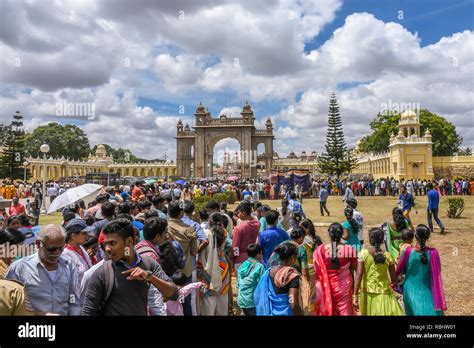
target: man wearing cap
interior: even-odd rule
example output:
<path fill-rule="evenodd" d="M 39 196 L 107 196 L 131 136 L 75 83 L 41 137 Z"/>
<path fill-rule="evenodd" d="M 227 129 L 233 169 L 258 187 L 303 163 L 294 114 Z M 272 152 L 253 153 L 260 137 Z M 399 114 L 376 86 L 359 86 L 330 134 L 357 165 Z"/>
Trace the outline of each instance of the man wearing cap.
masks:
<path fill-rule="evenodd" d="M 67 223 L 65 228 L 66 230 L 66 246 L 62 256 L 70 260 L 76 268 L 78 281 L 76 291 L 79 293 L 81 281 L 84 273 L 93 266 L 89 255 L 82 245 L 86 243 L 89 232 L 95 232 L 95 227 L 86 225 L 85 221 L 80 218 L 74 218 Z"/>
<path fill-rule="evenodd" d="M 37 252 L 14 262 L 8 269 L 5 279 L 17 280 L 25 284 L 27 296 L 36 315 L 54 314 L 59 315 L 79 315 L 81 310 L 76 292 L 77 278 L 77 274 L 74 264 L 61 256 L 65 246 L 65 234 L 61 226 L 50 224 L 41 227 L 36 242 Z"/>

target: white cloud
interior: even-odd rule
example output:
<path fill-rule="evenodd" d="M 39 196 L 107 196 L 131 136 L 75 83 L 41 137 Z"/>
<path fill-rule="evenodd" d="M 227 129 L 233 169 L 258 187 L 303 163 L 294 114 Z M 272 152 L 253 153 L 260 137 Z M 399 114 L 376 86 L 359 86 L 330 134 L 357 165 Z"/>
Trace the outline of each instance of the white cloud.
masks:
<path fill-rule="evenodd" d="M 176 123 L 179 118 L 193 125 L 192 112 L 170 112 L 168 105 L 191 105 L 200 100 L 208 107 L 220 107 L 217 96 L 225 91 L 233 94 L 231 104 L 240 105 L 248 98 L 250 102 L 279 103 L 281 110 L 271 116 L 277 138 L 275 148 L 281 156 L 292 151 L 322 150 L 326 131 L 328 102 L 331 92 L 336 91 L 348 144 L 353 145 L 358 138 L 369 132 L 369 123 L 380 109 L 382 102 L 416 103 L 451 120 L 465 139 L 464 146 L 474 146 L 474 89 L 472 77 L 474 73 L 474 34 L 470 31 L 457 33 L 421 48 L 418 35 L 407 30 L 399 23 L 385 23 L 368 13 L 356 13 L 347 17 L 343 26 L 335 30 L 331 38 L 311 52 L 304 52 L 304 44 L 318 36 L 324 26 L 332 21 L 341 5 L 340 0 L 293 1 L 289 0 L 239 1 L 228 0 L 136 2 L 103 0 L 99 2 L 87 0 L 83 2 L 70 1 L 42 3 L 3 2 L 0 24 L 1 56 L 0 122 L 9 121 L 17 109 L 24 113 L 26 129 L 52 121 L 68 122 L 51 115 L 59 101 L 95 103 L 96 120 L 78 120 L 93 143 L 103 142 L 130 148 L 140 156 L 147 158 L 174 156 Z M 238 117 L 241 106 L 230 106 L 219 112 Z M 338 89 L 341 83 L 355 83 L 356 87 Z M 142 98 L 158 100 L 156 104 L 146 106 Z M 301 98 L 295 103 L 296 94 L 302 92 Z"/>

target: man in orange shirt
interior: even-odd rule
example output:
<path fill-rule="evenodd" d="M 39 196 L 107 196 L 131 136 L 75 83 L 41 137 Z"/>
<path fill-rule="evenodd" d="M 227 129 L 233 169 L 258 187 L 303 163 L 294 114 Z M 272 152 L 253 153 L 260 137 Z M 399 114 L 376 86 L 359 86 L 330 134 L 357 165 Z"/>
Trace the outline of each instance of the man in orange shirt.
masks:
<path fill-rule="evenodd" d="M 144 198 L 144 194 L 140 187 L 138 185 L 134 185 L 133 189 L 132 190 L 132 201 L 137 202 L 142 199 Z"/>

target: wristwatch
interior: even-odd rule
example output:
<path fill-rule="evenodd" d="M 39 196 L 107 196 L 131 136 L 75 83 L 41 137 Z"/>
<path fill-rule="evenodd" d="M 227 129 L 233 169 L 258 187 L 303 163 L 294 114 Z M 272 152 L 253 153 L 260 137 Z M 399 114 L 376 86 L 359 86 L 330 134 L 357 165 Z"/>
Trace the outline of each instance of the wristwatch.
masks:
<path fill-rule="evenodd" d="M 153 276 L 153 272 L 149 270 L 147 271 L 146 272 L 146 281 L 148 282 L 150 281 L 152 276 Z"/>

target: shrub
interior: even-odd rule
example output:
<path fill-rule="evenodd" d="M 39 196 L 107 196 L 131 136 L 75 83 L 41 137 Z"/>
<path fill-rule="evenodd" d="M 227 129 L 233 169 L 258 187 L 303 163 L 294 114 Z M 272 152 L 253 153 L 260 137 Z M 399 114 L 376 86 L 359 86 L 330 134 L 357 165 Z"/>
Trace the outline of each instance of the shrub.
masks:
<path fill-rule="evenodd" d="M 229 204 L 233 204 L 235 203 L 237 199 L 237 195 L 235 191 L 227 191 L 225 192 L 227 199 L 227 203 Z"/>
<path fill-rule="evenodd" d="M 193 200 L 195 207 L 195 212 L 198 216 L 199 214 L 199 212 L 203 209 L 205 209 L 206 205 L 211 199 L 211 198 L 206 195 L 202 195 L 193 199 Z"/>
<path fill-rule="evenodd" d="M 465 207 L 464 203 L 464 199 L 461 197 L 453 197 L 447 199 L 448 208 L 447 210 L 447 214 L 449 218 L 459 218 L 463 212 Z"/>
<path fill-rule="evenodd" d="M 223 202 L 227 202 L 227 195 L 224 193 L 218 193 L 214 194 L 212 199 L 220 203 Z"/>

